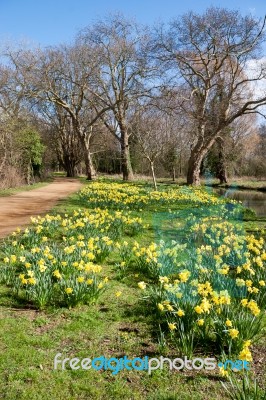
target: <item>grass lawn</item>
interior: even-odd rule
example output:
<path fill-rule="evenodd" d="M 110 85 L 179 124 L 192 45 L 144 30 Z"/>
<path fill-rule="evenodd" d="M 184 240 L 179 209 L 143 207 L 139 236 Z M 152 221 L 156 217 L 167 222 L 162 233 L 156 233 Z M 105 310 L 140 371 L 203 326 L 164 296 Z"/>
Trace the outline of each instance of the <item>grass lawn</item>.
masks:
<path fill-rule="evenodd" d="M 113 278 L 108 289 L 97 306 L 86 306 L 71 310 L 66 309 L 41 312 L 21 308 L 21 304 L 12 304 L 6 290 L 2 288 L 1 331 L 1 399 L 41 399 L 45 398 L 60 399 L 121 399 L 126 397 L 130 399 L 217 399 L 226 398 L 221 387 L 218 374 L 213 376 L 198 373 L 194 375 L 179 372 L 155 371 L 149 376 L 147 372 L 123 371 L 113 377 L 110 371 L 103 372 L 93 371 L 53 371 L 53 361 L 56 353 L 62 353 L 69 357 L 78 357 L 82 358 L 94 356 L 119 357 L 126 354 L 129 358 L 162 355 L 168 356 L 167 348 L 161 351 L 144 309 L 138 307 L 138 297 L 133 279 L 121 282 Z M 121 290 L 123 294 L 116 300 L 112 294 L 117 290 Z"/>
<path fill-rule="evenodd" d="M 7 400 L 21 399 L 25 400 L 50 399 L 54 400 L 67 399 L 146 399 L 208 400 L 229 399 L 220 381 L 227 381 L 219 375 L 219 371 L 170 371 L 166 368 L 154 371 L 149 375 L 147 371 L 121 371 L 116 375 L 112 375 L 111 371 L 95 371 L 91 369 L 86 371 L 67 369 L 63 371 L 53 369 L 54 358 L 57 353 L 62 353 L 66 357 L 92 358 L 103 355 L 107 357 L 122 357 L 126 355 L 130 358 L 147 356 L 152 357 L 163 356 L 173 358 L 179 356 L 171 341 L 165 345 L 152 314 L 142 300 L 143 293 L 138 287 L 138 282 L 146 280 L 145 274 L 137 269 L 132 268 L 125 274 L 120 274 L 116 267 L 117 255 L 112 253 L 102 262 L 104 274 L 109 277 L 109 282 L 96 304 L 80 305 L 74 308 L 48 306 L 43 310 L 39 310 L 29 301 L 13 294 L 10 287 L 0 285 L 0 375 L 0 398 Z M 150 226 L 134 238 L 123 235 L 120 240 L 126 240 L 130 243 L 136 239 L 143 246 L 147 246 L 153 241 L 158 239 L 158 226 L 161 234 L 169 239 L 175 237 L 175 222 L 166 221 L 166 225 L 155 216 L 169 213 L 169 205 L 156 207 L 145 206 L 142 211 L 132 210 L 132 217 L 140 217 Z M 83 202 L 76 194 L 61 202 L 52 212 L 63 215 L 70 214 L 77 209 L 95 211 L 95 205 Z M 262 388 L 265 381 L 265 369 L 266 361 L 264 344 L 265 336 L 257 342 L 255 349 L 256 368 L 255 372 Z M 184 210 L 184 220 L 192 206 L 188 203 L 180 204 L 172 203 L 170 212 Z M 257 227 L 255 218 L 245 221 L 246 227 L 251 231 Z M 3 245 L 0 254 L 0 260 L 4 250 Z M 120 297 L 115 295 L 121 291 Z M 181 217 L 179 223 L 184 223 Z"/>
<path fill-rule="evenodd" d="M 266 191 L 266 182 L 265 178 L 260 179 L 256 178 L 248 177 L 230 177 L 227 184 L 220 184 L 218 179 L 212 179 L 205 181 L 203 178 L 202 182 L 203 186 L 205 184 L 209 185 L 210 184 L 216 186 L 228 188 L 231 187 L 242 190 L 251 190 Z"/>

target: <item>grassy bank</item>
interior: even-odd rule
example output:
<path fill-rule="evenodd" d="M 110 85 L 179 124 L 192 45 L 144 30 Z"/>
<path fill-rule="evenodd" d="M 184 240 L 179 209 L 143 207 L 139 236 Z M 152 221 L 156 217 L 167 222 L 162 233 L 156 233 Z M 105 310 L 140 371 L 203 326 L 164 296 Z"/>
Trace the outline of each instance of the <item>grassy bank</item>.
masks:
<path fill-rule="evenodd" d="M 266 180 L 264 179 L 259 180 L 255 179 L 245 178 L 231 178 L 233 179 L 229 179 L 229 183 L 227 184 L 221 184 L 220 185 L 218 181 L 213 184 L 223 188 L 235 187 L 236 189 L 249 190 L 256 190 L 265 192 L 266 190 Z"/>

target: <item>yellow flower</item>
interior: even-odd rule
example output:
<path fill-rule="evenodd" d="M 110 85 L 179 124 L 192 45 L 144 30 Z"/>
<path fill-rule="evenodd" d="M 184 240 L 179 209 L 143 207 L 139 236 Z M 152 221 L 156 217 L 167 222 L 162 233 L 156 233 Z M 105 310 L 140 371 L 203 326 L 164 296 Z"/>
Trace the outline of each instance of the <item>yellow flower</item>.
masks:
<path fill-rule="evenodd" d="M 73 293 L 73 289 L 69 287 L 65 289 L 66 294 L 70 294 Z"/>
<path fill-rule="evenodd" d="M 187 281 L 189 278 L 191 274 L 192 273 L 188 270 L 184 270 L 180 272 L 178 276 L 179 276 L 180 281 L 184 283 L 187 282 Z"/>
<path fill-rule="evenodd" d="M 77 280 L 79 283 L 83 283 L 85 279 L 83 276 L 79 276 L 77 279 Z"/>
<path fill-rule="evenodd" d="M 122 293 L 121 291 L 117 291 L 115 294 L 116 297 L 120 297 Z"/>
<path fill-rule="evenodd" d="M 177 315 L 180 317 L 184 316 L 185 314 L 183 310 L 179 309 L 177 312 Z"/>
<path fill-rule="evenodd" d="M 226 295 L 221 295 L 219 300 L 219 304 L 225 304 L 229 305 L 231 302 L 230 295 L 229 297 L 227 293 Z"/>
<path fill-rule="evenodd" d="M 248 303 L 248 299 L 242 299 L 241 301 L 241 305 L 244 307 L 246 307 Z"/>
<path fill-rule="evenodd" d="M 236 281 L 236 285 L 239 286 L 245 286 L 245 282 L 244 279 L 237 278 Z"/>
<path fill-rule="evenodd" d="M 62 276 L 59 271 L 58 269 L 53 272 L 53 276 L 54 276 L 59 279 L 63 278 L 62 277 Z"/>
<path fill-rule="evenodd" d="M 160 311 L 163 311 L 164 309 L 164 305 L 160 303 L 158 303 L 157 306 Z"/>
<path fill-rule="evenodd" d="M 199 326 L 203 326 L 204 324 L 204 319 L 199 319 L 198 321 L 197 319 L 197 323 Z"/>
<path fill-rule="evenodd" d="M 36 279 L 32 277 L 31 276 L 28 280 L 28 283 L 32 285 L 35 285 L 36 283 Z"/>
<path fill-rule="evenodd" d="M 101 282 L 98 284 L 98 288 L 101 289 L 103 286 L 103 282 Z"/>
<path fill-rule="evenodd" d="M 226 326 L 228 327 L 232 327 L 232 321 L 228 319 L 227 319 L 225 323 Z"/>
<path fill-rule="evenodd" d="M 226 268 L 221 268 L 217 270 L 218 273 L 222 275 L 227 275 L 230 269 L 228 265 Z"/>
<path fill-rule="evenodd" d="M 250 300 L 247 305 L 247 306 L 251 311 L 254 316 L 258 316 L 260 312 L 260 310 L 256 302 L 257 301 L 251 300 Z"/>
<path fill-rule="evenodd" d="M 252 360 L 252 355 L 249 349 L 247 348 L 249 347 L 244 347 L 240 353 L 239 354 L 239 359 L 241 360 L 245 360 L 249 362 L 253 361 Z"/>
<path fill-rule="evenodd" d="M 260 280 L 259 283 L 260 286 L 265 286 L 265 281 L 264 280 Z"/>
<path fill-rule="evenodd" d="M 143 281 L 142 281 L 138 283 L 138 287 L 143 290 L 146 289 L 147 284 Z"/>
<path fill-rule="evenodd" d="M 196 313 L 200 314 L 203 313 L 203 309 L 198 305 L 193 309 L 197 312 Z"/>
<path fill-rule="evenodd" d="M 200 305 L 201 309 L 205 312 L 208 312 L 208 314 L 211 307 L 211 305 L 209 301 L 205 298 L 203 298 L 201 303 Z"/>
<path fill-rule="evenodd" d="M 222 377 L 227 377 L 228 375 L 228 371 L 223 367 L 219 367 L 219 370 Z"/>
<path fill-rule="evenodd" d="M 205 282 L 207 283 L 201 283 L 203 284 L 199 283 L 197 285 L 198 289 L 198 293 L 202 295 L 203 296 L 207 296 L 208 294 L 212 294 L 213 292 L 210 282 Z"/>
<path fill-rule="evenodd" d="M 11 255 L 10 258 L 11 263 L 15 263 L 17 259 L 16 255 Z"/>
<path fill-rule="evenodd" d="M 168 311 L 173 311 L 173 307 L 170 305 L 168 305 L 166 306 Z"/>
<path fill-rule="evenodd" d="M 87 253 L 87 257 L 90 261 L 91 260 L 95 259 L 95 255 L 91 252 Z"/>
<path fill-rule="evenodd" d="M 86 283 L 89 285 L 92 285 L 93 283 L 93 279 L 87 279 Z"/>
<path fill-rule="evenodd" d="M 236 329 L 234 328 L 230 329 L 229 330 L 229 335 L 230 335 L 232 339 L 237 338 L 237 337 L 239 333 L 240 332 Z"/>
<path fill-rule="evenodd" d="M 172 331 L 177 329 L 176 324 L 174 323 L 168 323 L 169 329 Z"/>
<path fill-rule="evenodd" d="M 160 283 L 168 283 L 169 282 L 169 278 L 164 276 L 165 277 L 160 276 L 159 279 Z"/>

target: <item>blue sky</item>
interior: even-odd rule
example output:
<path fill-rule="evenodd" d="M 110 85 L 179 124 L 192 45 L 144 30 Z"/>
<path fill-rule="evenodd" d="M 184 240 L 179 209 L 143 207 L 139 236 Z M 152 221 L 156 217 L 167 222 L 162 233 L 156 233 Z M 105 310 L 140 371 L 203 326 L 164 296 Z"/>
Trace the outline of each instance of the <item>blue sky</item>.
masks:
<path fill-rule="evenodd" d="M 224 1 L 193 0 L 93 0 L 0 0 L 0 41 L 10 40 L 15 41 L 27 40 L 36 44 L 47 45 L 52 45 L 71 40 L 78 30 L 88 25 L 94 20 L 111 12 L 115 12 L 119 11 L 128 16 L 135 17 L 139 22 L 151 24 L 156 21 L 161 20 L 167 21 L 173 17 L 184 13 L 189 10 L 202 11 L 211 5 L 222 6 L 229 8 L 237 9 L 244 14 L 251 13 L 258 17 L 262 17 L 266 12 L 265 0 L 222 0 Z"/>

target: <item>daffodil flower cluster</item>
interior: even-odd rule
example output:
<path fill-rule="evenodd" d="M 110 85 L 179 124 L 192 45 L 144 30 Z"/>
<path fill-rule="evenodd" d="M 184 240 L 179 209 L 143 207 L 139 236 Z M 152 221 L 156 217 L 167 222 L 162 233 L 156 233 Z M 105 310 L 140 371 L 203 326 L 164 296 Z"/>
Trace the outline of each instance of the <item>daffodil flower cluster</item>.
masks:
<path fill-rule="evenodd" d="M 216 349 L 222 354 L 226 351 L 229 358 L 232 354 L 239 355 L 240 359 L 250 361 L 252 357 L 249 347 L 252 339 L 261 331 L 263 324 L 263 313 L 265 309 L 266 289 L 266 252 L 264 238 L 246 234 L 239 223 L 231 220 L 226 216 L 211 216 L 200 219 L 191 218 L 193 222 L 188 218 L 187 222 L 189 226 L 187 234 L 180 243 L 172 241 L 171 244 L 162 242 L 158 244 L 153 243 L 145 247 L 135 244 L 133 251 L 136 258 L 136 265 L 140 265 L 147 279 L 142 281 L 139 287 L 143 290 L 145 298 L 154 308 L 154 313 L 161 327 L 167 326 L 181 351 L 194 351 L 196 345 L 211 342 L 216 345 Z"/>
<path fill-rule="evenodd" d="M 120 245 L 118 241 L 121 236 L 126 234 L 130 236 L 136 235 L 144 229 L 145 225 L 141 218 L 132 216 L 119 211 L 111 213 L 107 210 L 96 209 L 92 212 L 87 210 L 76 210 L 71 213 L 63 215 L 47 215 L 43 217 L 32 218 L 32 225 L 23 232 L 18 229 L 6 240 L 6 244 L 3 250 L 4 256 L 1 263 L 0 274 L 0 280 L 14 288 L 18 293 L 25 294 L 27 298 L 41 308 L 49 304 L 74 306 L 79 303 L 86 303 L 96 301 L 102 291 L 105 287 L 108 279 L 103 276 L 102 264 L 109 255 Z"/>
<path fill-rule="evenodd" d="M 88 185 L 79 193 L 82 200 L 88 203 L 92 206 L 111 209 L 111 208 L 120 209 L 128 209 L 141 210 L 142 208 L 155 206 L 157 207 L 162 206 L 182 204 L 198 205 L 201 204 L 222 204 L 226 202 L 200 188 L 184 187 L 166 188 L 158 191 L 148 190 L 142 185 L 119 183 L 93 182 Z"/>

